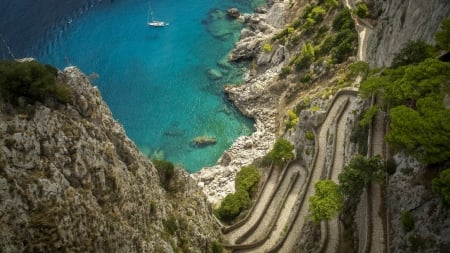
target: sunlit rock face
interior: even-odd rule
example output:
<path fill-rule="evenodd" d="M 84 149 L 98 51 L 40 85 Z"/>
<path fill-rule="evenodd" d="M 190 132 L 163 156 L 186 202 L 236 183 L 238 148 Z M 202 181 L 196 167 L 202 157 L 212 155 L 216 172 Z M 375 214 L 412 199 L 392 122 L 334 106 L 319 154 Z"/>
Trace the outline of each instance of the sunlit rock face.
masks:
<path fill-rule="evenodd" d="M 178 249 L 184 252 L 206 252 L 212 240 L 217 240 L 217 229 L 204 196 L 186 172 L 177 169 L 170 187 L 164 187 L 160 181 L 157 171 L 147 157 L 140 153 L 132 141 L 126 135 L 121 125 L 114 120 L 109 109 L 100 96 L 99 92 L 77 68 L 71 67 L 59 73 L 58 80 L 71 85 L 74 95 L 68 104 L 24 104 L 12 105 L 0 99 L 0 252 L 51 252 L 66 251 L 93 252 L 171 252 Z"/>
<path fill-rule="evenodd" d="M 373 15 L 378 16 L 376 20 L 373 31 L 367 40 L 367 60 L 371 66 L 389 66 L 394 56 L 399 50 L 403 48 L 408 41 L 415 41 L 422 40 L 434 45 L 434 34 L 439 29 L 441 20 L 450 16 L 450 6 L 447 0 L 436 0 L 424 1 L 418 0 L 402 1 L 388 0 L 390 1 L 375 0 L 369 1 L 373 7 Z"/>

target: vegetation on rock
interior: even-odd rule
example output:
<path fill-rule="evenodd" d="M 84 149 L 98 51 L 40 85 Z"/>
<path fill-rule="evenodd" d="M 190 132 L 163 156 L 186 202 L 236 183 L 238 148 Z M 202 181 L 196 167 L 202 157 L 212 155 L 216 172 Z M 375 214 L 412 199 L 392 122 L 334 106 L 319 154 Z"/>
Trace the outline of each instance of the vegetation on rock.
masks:
<path fill-rule="evenodd" d="M 251 204 L 251 196 L 255 193 L 260 179 L 260 175 L 256 167 L 252 166 L 245 166 L 239 171 L 236 176 L 235 186 L 236 192 L 229 194 L 223 199 L 219 208 L 215 210 L 216 216 L 223 221 L 228 222 L 232 222 L 243 211 L 249 208 Z"/>
<path fill-rule="evenodd" d="M 235 184 L 236 191 L 244 191 L 248 192 L 251 197 L 255 192 L 256 192 L 258 184 L 260 180 L 260 175 L 257 168 L 255 166 L 249 165 L 251 166 L 246 166 L 241 168 L 241 170 L 237 173 L 236 177 Z"/>
<path fill-rule="evenodd" d="M 381 157 L 377 156 L 369 158 L 367 158 L 361 155 L 357 155 L 350 161 L 349 165 L 345 166 L 343 170 L 338 177 L 342 193 L 348 198 L 356 198 L 360 196 L 363 190 L 371 181 L 380 180 L 383 166 L 381 161 Z"/>
<path fill-rule="evenodd" d="M 432 182 L 432 188 L 435 193 L 439 194 L 443 204 L 448 207 L 450 208 L 450 168 L 443 170 L 438 177 L 434 178 Z"/>
<path fill-rule="evenodd" d="M 284 123 L 286 127 L 287 130 L 291 130 L 292 129 L 298 124 L 299 120 L 298 116 L 297 115 L 294 111 L 290 110 L 288 110 L 287 115 L 288 119 L 285 120 Z"/>
<path fill-rule="evenodd" d="M 361 18 L 365 18 L 369 15 L 369 11 L 367 6 L 366 4 L 361 2 L 361 4 L 360 2 L 357 6 L 356 12 L 355 10 L 357 16 Z"/>
<path fill-rule="evenodd" d="M 435 33 L 435 39 L 441 49 L 448 51 L 450 51 L 450 18 L 446 18 L 448 19 L 444 19 L 441 23 L 441 30 Z"/>
<path fill-rule="evenodd" d="M 21 62 L 13 60 L 4 60 L 0 62 L 0 90 L 3 97 L 11 102 L 16 103 L 18 97 L 24 97 L 28 99 L 28 102 L 32 102 L 36 101 L 43 102 L 49 98 L 53 98 L 60 102 L 65 103 L 69 102 L 72 95 L 72 91 L 70 87 L 57 81 L 56 78 L 58 72 L 57 69 L 49 65 L 44 65 L 34 60 Z"/>
<path fill-rule="evenodd" d="M 410 41 L 400 52 L 396 53 L 394 57 L 392 62 L 391 67 L 396 68 L 402 66 L 419 63 L 423 61 L 428 58 L 433 58 L 437 56 L 437 52 L 436 48 L 422 41 Z"/>
<path fill-rule="evenodd" d="M 263 158 L 263 164 L 268 165 L 273 164 L 278 166 L 282 166 L 286 164 L 288 162 L 293 159 L 294 155 L 293 151 L 294 147 L 290 142 L 282 138 L 279 138 L 274 145 L 273 149 Z"/>
<path fill-rule="evenodd" d="M 443 62 L 430 58 L 416 65 L 407 65 L 396 68 L 384 70 L 381 74 L 369 77 L 366 81 L 362 83 L 360 91 L 363 96 L 368 96 L 372 94 L 381 94 L 391 107 L 390 112 L 390 131 L 385 139 L 395 148 L 405 150 L 412 155 L 421 161 L 430 164 L 438 163 L 450 159 L 450 111 L 444 105 L 444 98 L 450 90 L 450 63 Z"/>
<path fill-rule="evenodd" d="M 415 224 L 413 216 L 412 216 L 410 211 L 406 210 L 403 210 L 401 216 L 401 221 L 403 228 L 405 232 L 409 232 L 413 230 Z"/>
<path fill-rule="evenodd" d="M 337 216 L 340 212 L 343 206 L 344 199 L 341 192 L 339 187 L 336 183 L 331 180 L 320 180 L 315 185 L 315 194 L 309 198 L 310 204 L 311 218 L 314 223 L 318 223 L 324 220 L 329 220 Z"/>

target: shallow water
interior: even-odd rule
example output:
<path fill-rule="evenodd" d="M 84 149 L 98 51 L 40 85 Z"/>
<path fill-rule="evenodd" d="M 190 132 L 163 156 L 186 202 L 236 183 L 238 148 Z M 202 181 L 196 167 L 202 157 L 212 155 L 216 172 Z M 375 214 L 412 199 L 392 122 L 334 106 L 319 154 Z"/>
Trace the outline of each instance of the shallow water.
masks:
<path fill-rule="evenodd" d="M 242 25 L 237 21 L 228 19 L 225 14 L 225 10 L 231 7 L 237 7 L 242 11 L 250 12 L 256 3 L 242 0 L 212 1 L 195 0 L 186 2 L 170 0 L 156 2 L 123 0 L 73 2 L 69 1 L 71 10 L 66 10 L 53 0 L 47 0 L 49 16 L 43 22 L 36 11 L 31 11 L 17 3 L 7 6 L 8 14 L 0 18 L 2 26 L 16 17 L 21 23 L 26 15 L 39 20 L 40 26 L 34 29 L 25 28 L 23 32 L 31 35 L 10 36 L 6 28 L 1 33 L 3 58 L 8 57 L 7 45 L 16 57 L 33 56 L 41 61 L 55 65 L 60 68 L 70 65 L 76 65 L 86 74 L 99 77 L 92 82 L 97 85 L 116 118 L 122 124 L 130 137 L 144 153 L 154 157 L 162 157 L 175 163 L 182 163 L 188 171 L 194 172 L 205 166 L 213 165 L 224 150 L 228 148 L 238 136 L 251 134 L 253 122 L 239 114 L 227 101 L 222 92 L 223 84 L 240 83 L 246 66 L 229 64 L 225 58 L 238 38 Z M 217 138 L 217 144 L 201 147 L 192 146 L 192 139 L 198 136 L 207 136 Z M 145 24 L 149 19 L 149 10 L 155 18 L 168 22 L 171 25 L 161 28 L 150 27 Z M 21 0 L 33 6 L 37 5 L 31 1 Z M 13 39 L 26 40 L 15 44 Z M 39 10 L 47 10 L 41 3 Z"/>

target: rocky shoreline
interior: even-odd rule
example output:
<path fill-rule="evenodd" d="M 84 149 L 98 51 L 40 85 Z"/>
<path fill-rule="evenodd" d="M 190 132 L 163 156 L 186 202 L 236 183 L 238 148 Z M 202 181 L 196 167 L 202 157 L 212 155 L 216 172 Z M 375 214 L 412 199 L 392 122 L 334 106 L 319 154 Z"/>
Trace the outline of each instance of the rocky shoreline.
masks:
<path fill-rule="evenodd" d="M 191 175 L 202 189 L 210 203 L 216 204 L 228 194 L 234 192 L 234 182 L 236 174 L 242 166 L 249 165 L 256 159 L 264 156 L 272 147 L 276 139 L 278 113 L 277 109 L 279 96 L 270 93 L 268 87 L 278 75 L 278 70 L 285 58 L 283 48 L 270 53 L 263 53 L 261 44 L 268 39 L 280 28 L 285 24 L 284 18 L 285 2 L 270 3 L 268 8 L 258 8 L 254 14 L 237 14 L 235 8 L 231 12 L 235 17 L 248 25 L 241 32 L 240 39 L 236 44 L 229 57 L 230 61 L 247 60 L 257 57 L 258 65 L 266 65 L 267 69 L 261 74 L 255 75 L 250 69 L 243 84 L 225 86 L 224 91 L 229 98 L 244 115 L 255 119 L 255 132 L 248 136 L 240 136 L 229 149 L 225 151 L 214 166 L 204 168 Z"/>

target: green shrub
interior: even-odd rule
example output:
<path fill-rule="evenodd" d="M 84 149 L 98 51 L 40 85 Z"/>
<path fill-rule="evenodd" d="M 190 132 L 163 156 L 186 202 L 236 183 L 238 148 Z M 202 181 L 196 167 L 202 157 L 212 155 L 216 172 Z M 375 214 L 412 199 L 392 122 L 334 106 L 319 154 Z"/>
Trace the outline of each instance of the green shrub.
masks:
<path fill-rule="evenodd" d="M 389 158 L 386 162 L 386 171 L 389 175 L 393 175 L 396 171 L 397 167 L 397 163 L 396 165 L 395 159 L 391 158 Z"/>
<path fill-rule="evenodd" d="M 156 168 L 160 178 L 162 185 L 166 188 L 164 189 L 169 190 L 170 186 L 170 183 L 175 171 L 174 165 L 169 161 L 163 160 L 154 159 L 152 162 L 155 167 Z"/>
<path fill-rule="evenodd" d="M 287 130 L 291 129 L 297 125 L 299 121 L 299 119 L 295 112 L 289 109 L 287 113 L 288 119 L 284 121 L 284 123 L 286 127 Z"/>
<path fill-rule="evenodd" d="M 331 9 L 337 7 L 339 4 L 338 0 L 326 0 L 324 1 L 324 5 L 327 9 Z"/>
<path fill-rule="evenodd" d="M 376 105 L 374 105 L 367 109 L 363 115 L 362 119 L 359 120 L 359 124 L 362 128 L 363 127 L 367 126 L 371 124 L 372 120 L 379 110 L 379 107 Z"/>
<path fill-rule="evenodd" d="M 313 132 L 311 131 L 306 131 L 305 133 L 305 137 L 307 140 L 314 141 L 315 137 Z"/>
<path fill-rule="evenodd" d="M 286 78 L 289 75 L 290 71 L 290 66 L 284 66 L 283 68 L 282 66 L 281 72 L 279 74 L 279 78 L 282 79 Z"/>
<path fill-rule="evenodd" d="M 177 220 L 175 216 L 174 215 L 170 215 L 167 219 L 163 219 L 162 222 L 164 227 L 166 231 L 167 232 L 172 235 L 175 235 L 175 233 L 177 229 Z"/>
<path fill-rule="evenodd" d="M 70 101 L 72 94 L 72 90 L 69 86 L 56 82 L 57 69 L 49 65 L 44 65 L 35 61 L 17 62 L 19 61 L 6 60 L 8 61 L 0 61 L 0 87 L 1 95 L 12 102 L 16 102 L 17 97 L 27 97 L 29 102 L 39 101 L 43 102 L 48 98 L 53 98 L 62 103 L 67 103 Z"/>
<path fill-rule="evenodd" d="M 410 211 L 407 210 L 403 210 L 401 216 L 401 220 L 402 226 L 405 232 L 409 232 L 413 230 L 415 225 L 415 222 L 413 217 L 410 212 Z"/>
<path fill-rule="evenodd" d="M 357 5 L 357 9 L 356 12 L 357 16 L 361 18 L 365 18 L 369 15 L 369 11 L 367 5 L 364 3 L 360 3 Z"/>
<path fill-rule="evenodd" d="M 211 244 L 210 249 L 211 247 L 211 252 L 214 253 L 222 253 L 224 252 L 224 248 L 221 243 L 217 241 L 213 241 Z"/>
<path fill-rule="evenodd" d="M 377 181 L 381 179 L 381 170 L 383 167 L 381 160 L 381 157 L 377 156 L 369 158 L 367 158 L 361 155 L 357 155 L 350 161 L 349 165 L 345 166 L 342 172 L 338 176 L 339 181 L 341 190 L 343 194 L 349 198 L 356 198 L 360 196 L 364 188 L 372 181 Z"/>
<path fill-rule="evenodd" d="M 334 36 L 333 46 L 334 46 L 331 50 L 332 56 L 335 63 L 340 63 L 346 60 L 350 55 L 356 51 L 357 45 L 357 41 L 358 37 L 357 33 L 355 29 L 344 29 L 337 33 L 335 37 Z"/>
<path fill-rule="evenodd" d="M 442 20 L 440 28 L 441 28 L 435 35 L 435 39 L 441 49 L 445 50 L 450 51 L 450 18 L 445 18 L 447 19 Z"/>
<path fill-rule="evenodd" d="M 312 74 L 311 71 L 307 71 L 302 75 L 301 75 L 300 79 L 299 79 L 301 83 L 307 84 L 311 82 L 312 78 Z"/>
<path fill-rule="evenodd" d="M 273 148 L 263 159 L 263 164 L 268 165 L 273 164 L 278 166 L 282 166 L 285 164 L 289 161 L 293 159 L 294 155 L 292 151 L 293 151 L 294 147 L 290 142 L 282 138 L 278 139 Z"/>
<path fill-rule="evenodd" d="M 253 166 L 249 165 L 251 166 L 246 166 L 241 168 L 241 170 L 237 173 L 236 177 L 235 184 L 236 191 L 244 191 L 248 192 L 250 196 L 255 192 L 256 192 L 258 184 L 260 180 L 260 175 L 257 168 Z"/>
<path fill-rule="evenodd" d="M 326 12 L 323 8 L 324 7 L 318 6 L 314 6 L 316 7 L 313 7 L 307 17 L 307 19 L 311 19 L 314 20 L 314 24 L 322 21 Z"/>
<path fill-rule="evenodd" d="M 332 24 L 333 30 L 338 32 L 343 30 L 350 29 L 354 29 L 354 22 L 351 16 L 351 11 L 347 8 L 345 8 L 339 12 L 334 19 Z"/>
<path fill-rule="evenodd" d="M 301 70 L 306 68 L 307 67 L 313 62 L 315 54 L 315 50 L 312 44 L 311 43 L 307 43 L 302 46 L 301 53 L 299 58 L 295 60 L 294 64 L 295 64 L 297 70 Z"/>
<path fill-rule="evenodd" d="M 450 168 L 443 170 L 438 177 L 434 178 L 432 181 L 432 188 L 435 193 L 439 194 L 440 197 L 444 206 L 450 207 Z"/>
<path fill-rule="evenodd" d="M 392 62 L 391 67 L 396 68 L 402 66 L 419 63 L 423 61 L 428 58 L 434 58 L 437 56 L 437 52 L 435 48 L 428 44 L 423 41 L 410 41 L 397 53 L 395 54 Z"/>
<path fill-rule="evenodd" d="M 315 194 L 309 198 L 311 215 L 311 218 L 314 223 L 318 223 L 323 220 L 329 220 L 337 216 L 343 207 L 344 199 L 338 185 L 331 180 L 319 180 L 315 185 Z"/>
<path fill-rule="evenodd" d="M 263 47 L 264 52 L 269 53 L 272 51 L 272 47 L 271 44 L 267 43 L 265 43 Z"/>
<path fill-rule="evenodd" d="M 244 191 L 237 191 L 237 192 L 229 194 L 224 198 L 220 206 L 216 211 L 217 217 L 223 221 L 230 222 L 236 218 L 242 211 L 246 209 L 250 206 L 251 202 L 248 192 Z"/>

